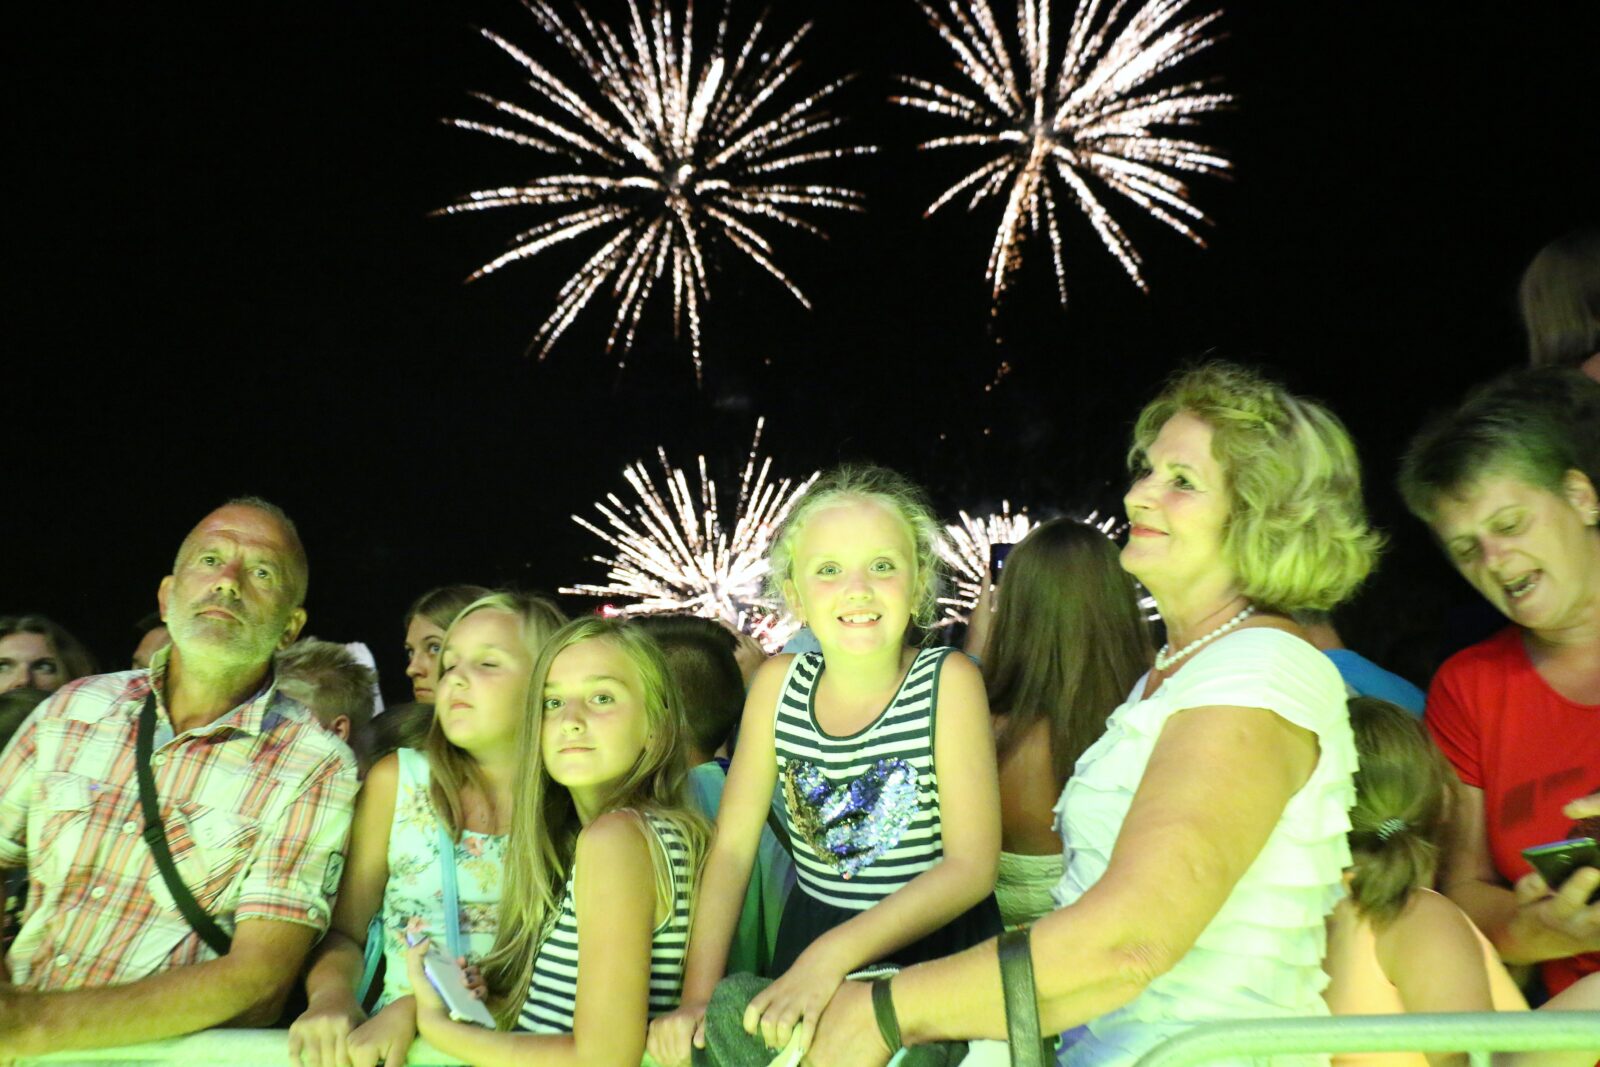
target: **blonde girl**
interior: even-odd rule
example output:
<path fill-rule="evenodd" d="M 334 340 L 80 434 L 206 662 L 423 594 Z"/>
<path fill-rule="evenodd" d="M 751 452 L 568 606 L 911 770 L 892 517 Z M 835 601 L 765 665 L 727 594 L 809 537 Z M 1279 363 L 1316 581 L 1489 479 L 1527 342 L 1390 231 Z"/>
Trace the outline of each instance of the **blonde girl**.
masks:
<path fill-rule="evenodd" d="M 1468 1012 L 1526 1010 L 1528 1005 L 1486 938 L 1451 899 L 1432 890 L 1445 831 L 1451 771 L 1414 716 L 1390 702 L 1361 696 L 1348 702 L 1359 760 L 1356 803 L 1351 812 L 1349 894 L 1329 917 L 1326 968 L 1331 981 L 1324 995 L 1333 1014 L 1369 1015 L 1417 1012 Z M 1467 1063 L 1466 1054 L 1391 1053 L 1335 1056 L 1339 1067 L 1442 1067 Z M 1591 1010 L 1600 1005 L 1600 984 L 1586 979 L 1546 1006 L 1560 1010 Z M 1514 1061 L 1544 1067 L 1593 1063 L 1594 1052 L 1523 1054 Z"/>
<path fill-rule="evenodd" d="M 778 787 L 799 879 L 785 906 L 772 968 L 778 979 L 751 1000 L 743 1025 L 773 1048 L 784 1047 L 798 1025 L 803 1043 L 847 974 L 885 960 L 905 964 L 959 950 L 1000 932 L 992 894 L 1001 837 L 994 746 L 982 679 L 970 659 L 948 649 L 917 649 L 906 641 L 914 623 L 927 626 L 935 613 L 938 526 L 918 489 L 892 470 L 842 466 L 822 477 L 798 500 L 773 542 L 770 579 L 796 617 L 812 630 L 822 651 L 775 657 L 759 669 L 748 697 L 707 867 L 685 975 L 683 1008 L 651 1026 L 650 1053 L 668 1067 L 688 1062 L 691 1042 L 702 1046 L 704 1008 L 722 971 L 761 833 Z"/>
<path fill-rule="evenodd" d="M 357 800 L 349 852 L 329 933 L 316 950 L 306 981 L 308 1008 L 290 1028 L 290 1059 L 303 1067 L 371 1067 L 378 1062 L 400 1065 L 416 1033 L 416 1009 L 404 956 L 407 937 L 434 935 L 457 945 L 458 954 L 475 961 L 493 945 L 502 884 L 501 859 L 505 851 L 517 768 L 514 745 L 527 711 L 529 681 L 541 647 L 564 620 L 551 601 L 503 591 L 474 599 L 448 625 L 441 643 L 435 714 L 421 751 L 402 748 L 374 764 Z M 374 1014 L 368 1019 L 357 996 L 371 920 L 380 913 L 385 976 Z M 450 915 L 445 896 L 453 888 L 457 914 Z"/>
<path fill-rule="evenodd" d="M 452 1021 L 420 973 L 424 941 L 410 955 L 420 1034 L 446 1055 L 472 1065 L 524 1064 L 635 1067 L 643 1056 L 648 1018 L 677 1006 L 694 883 L 710 828 L 686 805 L 686 729 L 676 688 L 656 644 L 637 627 L 598 617 L 571 622 L 552 637 L 534 669 L 530 705 L 516 748 L 518 776 L 498 936 L 482 967 L 500 1030 Z"/>

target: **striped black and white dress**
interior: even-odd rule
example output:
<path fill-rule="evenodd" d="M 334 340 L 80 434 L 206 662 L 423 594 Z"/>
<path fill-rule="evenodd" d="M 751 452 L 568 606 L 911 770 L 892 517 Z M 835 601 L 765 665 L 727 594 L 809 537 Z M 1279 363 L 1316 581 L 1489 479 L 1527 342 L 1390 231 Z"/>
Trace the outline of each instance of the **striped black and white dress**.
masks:
<path fill-rule="evenodd" d="M 574 889 L 575 870 L 568 875 L 558 915 L 535 958 L 530 989 L 518 1017 L 518 1030 L 545 1034 L 572 1033 L 577 999 L 579 941 Z M 670 914 L 652 933 L 648 1014 L 651 1018 L 675 1010 L 680 1002 L 686 944 L 689 931 L 692 882 L 687 845 L 676 828 L 669 821 L 645 812 L 646 823 L 654 833 L 661 853 L 668 859 L 673 905 Z"/>
<path fill-rule="evenodd" d="M 784 971 L 816 938 L 880 901 L 944 858 L 934 746 L 938 688 L 942 665 L 952 648 L 921 649 L 888 706 L 866 728 L 848 736 L 830 736 L 816 723 L 815 692 L 825 666 L 820 652 L 795 656 L 777 704 L 774 732 L 780 800 L 783 806 L 799 883 L 786 902 L 774 955 L 773 975 Z M 906 965 L 956 952 L 1001 932 L 992 896 L 953 922 L 881 960 Z"/>

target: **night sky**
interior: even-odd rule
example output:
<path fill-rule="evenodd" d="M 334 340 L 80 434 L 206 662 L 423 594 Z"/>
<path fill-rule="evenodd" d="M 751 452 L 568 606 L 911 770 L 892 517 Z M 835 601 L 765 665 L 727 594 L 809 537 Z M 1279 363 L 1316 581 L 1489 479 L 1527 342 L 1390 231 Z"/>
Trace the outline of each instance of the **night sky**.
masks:
<path fill-rule="evenodd" d="M 591 307 L 542 364 L 524 355 L 560 284 L 595 246 L 584 242 L 464 287 L 463 278 L 541 216 L 532 210 L 430 218 L 459 194 L 544 172 L 537 153 L 445 126 L 444 117 L 486 118 L 469 89 L 532 103 L 514 65 L 473 29 L 491 27 L 566 74 L 574 73 L 524 9 L 509 0 L 393 3 L 47 6 L 9 40 L 11 177 L 3 378 L 10 412 L 0 610 L 42 610 L 82 636 L 108 668 L 121 668 L 183 532 L 218 500 L 243 491 L 272 497 L 296 516 L 311 553 L 310 634 L 374 646 L 392 699 L 401 698 L 400 615 L 417 592 L 452 579 L 547 588 L 602 576 L 585 558 L 600 545 L 567 517 L 623 486 L 620 467 L 663 446 L 684 465 L 703 450 L 730 485 L 761 413 L 778 474 L 799 474 L 850 457 L 893 464 L 925 483 L 946 515 L 1012 502 L 1037 511 L 1119 505 L 1122 455 L 1131 419 L 1171 369 L 1208 352 L 1263 364 L 1294 388 L 1326 399 L 1351 427 L 1367 464 L 1370 506 L 1395 543 L 1359 630 L 1375 647 L 1390 641 L 1375 616 L 1434 624 L 1464 592 L 1391 489 L 1396 456 L 1425 413 L 1524 357 L 1513 292 L 1520 270 L 1544 241 L 1596 216 L 1600 4 L 1274 0 L 1224 4 L 1226 41 L 1185 64 L 1187 77 L 1214 76 L 1241 101 L 1201 131 L 1236 162 L 1233 181 L 1197 180 L 1194 197 L 1216 220 L 1206 251 L 1108 198 L 1146 260 L 1151 296 L 1135 290 L 1080 217 L 1067 220 L 1069 310 L 1057 307 L 1044 244 L 1030 243 L 1022 279 L 993 314 L 982 274 L 999 207 L 920 214 L 976 157 L 914 148 L 949 126 L 886 102 L 898 73 L 947 79 L 950 57 L 910 0 L 778 0 L 771 21 L 783 33 L 812 17 L 800 85 L 857 73 L 836 107 L 853 118 L 832 143 L 878 143 L 880 154 L 795 172 L 867 191 L 867 215 L 819 217 L 831 239 L 777 233 L 779 259 L 815 303 L 810 314 L 742 256 L 716 257 L 701 389 L 658 301 L 624 370 L 602 352 L 610 309 Z M 616 18 L 623 0 L 593 0 L 595 15 Z M 735 0 L 736 30 L 759 9 Z M 1014 370 L 986 393 L 1001 359 Z"/>

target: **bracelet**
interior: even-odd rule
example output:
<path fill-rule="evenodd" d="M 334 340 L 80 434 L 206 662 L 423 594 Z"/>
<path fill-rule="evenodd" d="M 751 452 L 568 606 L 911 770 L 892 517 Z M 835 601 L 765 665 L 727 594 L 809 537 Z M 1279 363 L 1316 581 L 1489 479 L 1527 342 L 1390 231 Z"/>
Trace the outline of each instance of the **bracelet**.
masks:
<path fill-rule="evenodd" d="M 893 976 L 887 975 L 873 980 L 871 984 L 871 996 L 874 1013 L 880 1034 L 891 1052 L 899 1050 L 903 1045 L 899 1024 L 892 998 L 890 986 Z"/>

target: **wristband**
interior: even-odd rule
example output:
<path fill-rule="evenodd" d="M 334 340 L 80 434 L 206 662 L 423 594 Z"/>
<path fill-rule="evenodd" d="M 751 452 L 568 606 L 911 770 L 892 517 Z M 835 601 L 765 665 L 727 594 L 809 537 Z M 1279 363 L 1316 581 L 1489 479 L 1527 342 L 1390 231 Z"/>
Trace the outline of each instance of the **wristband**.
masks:
<path fill-rule="evenodd" d="M 876 978 L 871 982 L 871 996 L 874 1013 L 880 1034 L 892 1053 L 903 1047 L 900 1029 L 892 997 L 890 986 L 893 975 Z"/>

